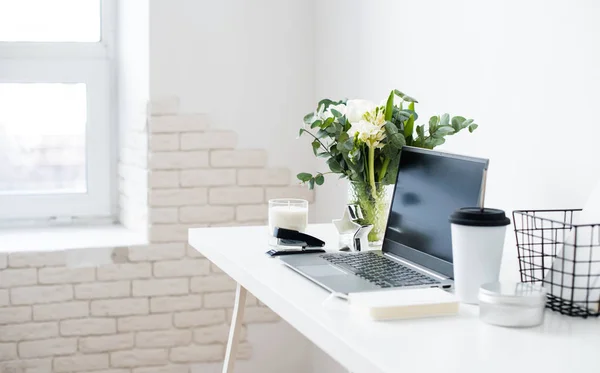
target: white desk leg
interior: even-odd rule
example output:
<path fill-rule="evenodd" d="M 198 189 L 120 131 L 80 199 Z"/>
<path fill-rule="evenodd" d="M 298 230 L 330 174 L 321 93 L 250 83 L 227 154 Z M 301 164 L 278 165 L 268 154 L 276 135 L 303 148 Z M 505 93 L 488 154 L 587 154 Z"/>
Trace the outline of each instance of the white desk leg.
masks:
<path fill-rule="evenodd" d="M 234 365 L 236 358 L 240 334 L 241 334 L 243 317 L 246 299 L 247 290 L 238 283 L 236 290 L 236 294 L 228 341 L 222 373 L 233 373 Z"/>

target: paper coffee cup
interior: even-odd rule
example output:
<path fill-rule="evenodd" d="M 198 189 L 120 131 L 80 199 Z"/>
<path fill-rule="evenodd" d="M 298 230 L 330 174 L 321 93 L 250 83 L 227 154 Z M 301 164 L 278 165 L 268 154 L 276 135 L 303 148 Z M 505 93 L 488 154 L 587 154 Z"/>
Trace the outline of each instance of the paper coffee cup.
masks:
<path fill-rule="evenodd" d="M 479 288 L 483 283 L 498 282 L 502 255 L 507 227 L 510 223 L 510 219 L 506 217 L 505 212 L 497 209 L 472 207 L 474 208 L 462 208 L 454 212 L 450 217 L 452 241 L 453 260 L 455 292 L 460 302 L 472 304 L 478 304 L 478 298 Z"/>

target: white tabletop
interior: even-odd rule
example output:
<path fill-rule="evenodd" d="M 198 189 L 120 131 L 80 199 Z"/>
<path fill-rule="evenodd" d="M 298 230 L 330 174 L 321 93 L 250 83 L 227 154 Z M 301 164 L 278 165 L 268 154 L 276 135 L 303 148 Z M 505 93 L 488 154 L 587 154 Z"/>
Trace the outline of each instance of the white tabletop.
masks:
<path fill-rule="evenodd" d="M 264 254 L 269 248 L 267 244 L 267 231 L 265 227 L 191 228 L 189 235 L 190 244 L 328 354 L 354 373 L 398 372 L 493 373 L 542 372 L 546 373 L 587 372 L 597 371 L 600 348 L 600 319 L 576 319 L 547 311 L 544 324 L 540 327 L 524 329 L 503 328 L 484 324 L 477 319 L 477 307 L 462 305 L 458 316 L 450 317 L 379 322 L 367 320 L 351 314 L 345 301 L 337 299 L 327 300 L 329 293 L 283 265 L 278 259 L 269 257 Z M 308 232 L 328 242 L 326 249 L 337 250 L 337 235 L 332 225 L 310 225 Z"/>

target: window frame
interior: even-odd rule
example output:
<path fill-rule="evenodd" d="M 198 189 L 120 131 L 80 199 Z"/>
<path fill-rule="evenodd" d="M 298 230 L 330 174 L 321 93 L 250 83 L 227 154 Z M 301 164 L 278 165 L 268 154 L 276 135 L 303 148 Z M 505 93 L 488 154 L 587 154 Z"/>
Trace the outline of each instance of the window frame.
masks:
<path fill-rule="evenodd" d="M 86 133 L 86 170 L 87 192 L 79 194 L 0 194 L 0 225 L 12 225 L 16 222 L 33 221 L 43 224 L 58 221 L 113 219 L 116 214 L 114 206 L 115 192 L 114 193 L 116 158 L 114 150 L 116 94 L 115 50 L 116 0 L 101 0 L 101 42 L 0 42 L 0 83 L 86 83 L 87 112 Z"/>

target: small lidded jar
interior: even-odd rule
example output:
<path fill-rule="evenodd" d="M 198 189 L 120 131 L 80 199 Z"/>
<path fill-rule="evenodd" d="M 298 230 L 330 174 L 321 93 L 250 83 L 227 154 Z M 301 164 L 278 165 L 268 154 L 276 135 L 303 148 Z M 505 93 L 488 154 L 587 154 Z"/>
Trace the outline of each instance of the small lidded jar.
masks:
<path fill-rule="evenodd" d="M 487 323 L 500 326 L 513 327 L 530 327 L 540 325 L 544 319 L 544 311 L 546 303 L 546 291 L 541 285 L 530 283 L 508 283 L 494 282 L 481 285 L 479 293 L 480 319 Z"/>

